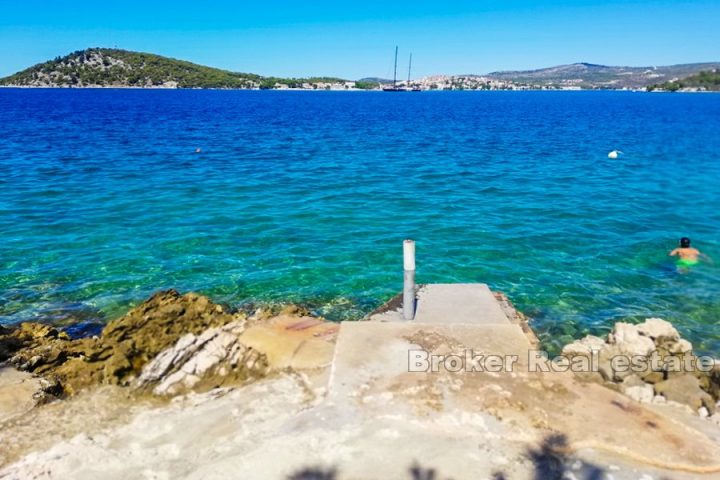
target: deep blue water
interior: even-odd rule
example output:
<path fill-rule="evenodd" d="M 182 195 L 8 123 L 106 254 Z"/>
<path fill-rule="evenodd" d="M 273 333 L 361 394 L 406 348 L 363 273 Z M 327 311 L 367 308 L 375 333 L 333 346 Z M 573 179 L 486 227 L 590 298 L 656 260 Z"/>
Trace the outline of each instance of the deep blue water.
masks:
<path fill-rule="evenodd" d="M 233 305 L 255 302 L 303 302 L 332 319 L 360 317 L 401 288 L 401 241 L 408 236 L 417 240 L 419 282 L 484 282 L 507 293 L 548 341 L 561 342 L 588 332 L 603 333 L 614 321 L 660 316 L 672 321 L 703 351 L 720 352 L 720 95 L 604 92 L 447 92 L 406 94 L 309 92 L 48 90 L 0 90 L 0 323 L 31 319 L 64 322 L 113 318 L 158 289 L 196 290 Z M 683 234 L 717 261 L 680 275 L 666 255 Z M 626 152 L 618 161 L 606 158 L 613 148 Z"/>

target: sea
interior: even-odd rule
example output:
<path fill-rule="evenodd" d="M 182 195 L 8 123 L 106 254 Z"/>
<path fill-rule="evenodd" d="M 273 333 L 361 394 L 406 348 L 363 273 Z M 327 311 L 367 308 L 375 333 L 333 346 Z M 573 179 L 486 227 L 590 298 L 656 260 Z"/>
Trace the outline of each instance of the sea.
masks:
<path fill-rule="evenodd" d="M 237 309 L 296 302 L 334 321 L 359 319 L 402 290 L 402 242 L 409 237 L 417 242 L 417 282 L 482 282 L 508 295 L 550 349 L 587 334 L 605 335 L 615 322 L 660 317 L 673 322 L 701 353 L 720 353 L 720 95 L 593 91 L 453 92 L 345 92 L 81 89 L 0 89 L 0 324 L 43 320 L 69 329 L 102 324 L 121 315 L 160 289 L 196 291 Z M 680 270 L 668 253 L 683 235 L 713 260 Z M 621 150 L 617 159 L 607 158 L 611 150 Z"/>

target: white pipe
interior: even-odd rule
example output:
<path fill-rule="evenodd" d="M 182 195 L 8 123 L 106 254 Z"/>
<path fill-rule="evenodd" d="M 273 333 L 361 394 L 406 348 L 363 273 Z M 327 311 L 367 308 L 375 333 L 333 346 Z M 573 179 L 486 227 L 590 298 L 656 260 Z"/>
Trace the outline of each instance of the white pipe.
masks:
<path fill-rule="evenodd" d="M 404 276 L 403 299 L 403 318 L 406 320 L 413 320 L 415 313 L 415 272 L 416 268 L 415 257 L 415 241 L 408 239 L 403 242 Z"/>

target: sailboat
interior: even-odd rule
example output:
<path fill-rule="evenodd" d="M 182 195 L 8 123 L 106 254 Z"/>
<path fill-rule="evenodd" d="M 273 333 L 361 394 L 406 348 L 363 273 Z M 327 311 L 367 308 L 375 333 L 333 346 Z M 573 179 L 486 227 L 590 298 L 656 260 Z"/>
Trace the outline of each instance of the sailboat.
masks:
<path fill-rule="evenodd" d="M 399 88 L 397 85 L 397 67 L 398 51 L 398 47 L 397 45 L 395 49 L 394 72 L 393 79 L 393 83 L 392 87 L 388 86 L 387 87 L 383 87 L 383 91 L 390 92 L 397 92 L 404 91 L 404 89 Z"/>
<path fill-rule="evenodd" d="M 411 86 L 410 81 L 411 83 L 411 79 L 412 57 L 412 52 L 409 57 L 408 74 L 408 76 L 405 90 L 408 91 L 417 92 L 421 91 L 419 87 L 418 86 L 412 87 Z"/>
<path fill-rule="evenodd" d="M 411 74 L 412 62 L 412 53 L 409 58 L 408 73 L 407 84 L 403 87 L 399 87 L 397 83 L 397 68 L 398 50 L 398 46 L 396 46 L 395 52 L 394 69 L 393 82 L 392 86 L 383 87 L 383 91 L 392 92 L 419 91 L 420 91 L 420 87 L 410 87 Z"/>

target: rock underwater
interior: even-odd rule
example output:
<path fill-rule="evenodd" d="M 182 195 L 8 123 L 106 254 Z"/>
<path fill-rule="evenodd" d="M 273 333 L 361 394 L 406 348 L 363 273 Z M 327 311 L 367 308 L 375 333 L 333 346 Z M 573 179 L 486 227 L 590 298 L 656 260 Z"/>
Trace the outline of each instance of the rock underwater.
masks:
<path fill-rule="evenodd" d="M 294 306 L 276 315 L 261 311 L 249 316 L 242 312 L 231 312 L 203 296 L 193 293 L 182 295 L 173 289 L 158 293 L 120 318 L 108 323 L 99 336 L 74 340 L 52 326 L 34 323 L 23 323 L 17 328 L 0 330 L 0 362 L 7 360 L 18 369 L 30 372 L 44 378 L 47 393 L 53 396 L 72 395 L 84 388 L 95 385 L 119 385 L 163 395 L 172 395 L 191 389 L 207 389 L 222 385 L 240 383 L 267 375 L 276 366 L 269 362 L 265 351 L 271 355 L 285 345 L 288 350 L 297 349 L 298 341 L 306 343 L 316 337 L 321 344 L 331 345 L 336 326 L 323 320 L 301 315 Z M 279 337 L 251 345 L 242 340 L 243 335 L 258 330 L 279 330 Z M 324 358 L 309 366 L 323 366 L 328 359 Z"/>

